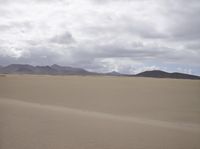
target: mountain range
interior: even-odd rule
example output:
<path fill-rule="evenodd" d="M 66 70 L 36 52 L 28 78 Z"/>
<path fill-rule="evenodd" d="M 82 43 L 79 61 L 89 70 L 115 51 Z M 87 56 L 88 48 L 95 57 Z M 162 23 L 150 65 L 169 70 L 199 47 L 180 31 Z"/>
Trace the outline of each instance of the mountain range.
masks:
<path fill-rule="evenodd" d="M 10 64 L 12 65 L 4 66 L 0 66 L 0 74 L 27 74 L 54 75 L 98 75 L 115 76 L 119 76 L 138 77 L 146 77 L 161 78 L 165 78 L 184 79 L 200 79 L 200 77 L 198 76 L 187 74 L 175 72 L 176 73 L 170 73 L 159 70 L 146 71 L 144 72 L 133 75 L 126 74 L 122 74 L 118 72 L 113 71 L 108 73 L 103 73 L 91 72 L 86 70 L 82 68 L 79 68 L 67 66 L 61 66 L 56 64 L 49 66 L 34 66 L 26 64 Z"/>

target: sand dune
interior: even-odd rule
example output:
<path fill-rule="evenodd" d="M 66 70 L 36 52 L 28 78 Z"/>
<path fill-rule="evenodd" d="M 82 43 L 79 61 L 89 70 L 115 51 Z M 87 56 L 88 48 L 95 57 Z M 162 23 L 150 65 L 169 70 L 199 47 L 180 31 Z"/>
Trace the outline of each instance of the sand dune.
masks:
<path fill-rule="evenodd" d="M 57 148 L 62 149 L 119 149 L 123 148 L 128 149 L 187 149 L 189 148 L 196 149 L 200 148 L 200 110 L 199 91 L 200 81 L 184 80 L 156 79 L 105 77 L 87 77 L 69 76 L 65 77 L 53 76 L 28 76 L 8 75 L 10 76 L 0 78 L 0 149 L 53 149 Z"/>
<path fill-rule="evenodd" d="M 199 142 L 200 132 L 192 128 L 183 126 L 177 127 L 177 124 L 169 123 L 157 123 L 157 121 L 151 121 L 132 118 L 127 118 L 99 113 L 65 108 L 38 104 L 15 101 L 6 99 L 0 100 L 1 118 L 1 124 L 0 137 L 1 143 L 0 147 L 3 149 L 12 148 L 23 149 L 30 148 L 28 149 L 41 148 L 46 149 L 61 148 L 67 148 L 71 149 L 80 148 L 109 148 L 113 149 L 128 148 L 128 149 L 135 148 L 147 149 L 172 148 L 177 149 L 181 148 L 185 149 L 190 148 L 198 148 L 200 144 Z"/>
<path fill-rule="evenodd" d="M 158 127 L 163 127 L 175 129 L 179 129 L 187 131 L 191 131 L 200 133 L 200 125 L 196 124 L 191 124 L 179 123 L 163 121 L 138 118 L 138 117 L 123 116 L 105 113 L 99 112 L 89 111 L 77 109 L 69 108 L 65 107 L 48 105 L 44 105 L 36 103 L 32 103 L 14 100 L 8 99 L 0 99 L 0 103 L 3 104 L 16 106 L 20 107 L 33 108 L 33 110 L 39 110 L 37 109 L 48 110 L 57 112 L 68 113 L 74 115 L 86 116 L 89 117 L 94 118 L 99 118 L 105 120 L 113 120 L 121 122 L 137 123 L 142 124 L 150 125 Z"/>

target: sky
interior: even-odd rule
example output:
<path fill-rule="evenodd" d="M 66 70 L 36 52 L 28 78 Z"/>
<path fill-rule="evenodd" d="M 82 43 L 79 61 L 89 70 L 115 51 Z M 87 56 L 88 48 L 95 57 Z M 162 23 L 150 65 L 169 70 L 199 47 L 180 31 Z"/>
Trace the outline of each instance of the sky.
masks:
<path fill-rule="evenodd" d="M 121 73 L 133 74 L 148 70 L 153 70 L 158 69 L 170 72 L 179 72 L 200 75 L 200 0 L 0 0 L 0 65 L 6 65 L 15 63 L 20 64 L 43 65 L 49 65 L 56 64 L 84 68 L 90 71 L 103 72 L 117 71 Z"/>

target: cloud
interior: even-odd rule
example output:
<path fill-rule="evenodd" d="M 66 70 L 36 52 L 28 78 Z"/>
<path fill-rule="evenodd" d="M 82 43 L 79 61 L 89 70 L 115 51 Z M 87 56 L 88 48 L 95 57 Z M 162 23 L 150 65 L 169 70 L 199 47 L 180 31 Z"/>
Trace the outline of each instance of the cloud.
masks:
<path fill-rule="evenodd" d="M 165 16 L 168 21 L 169 29 L 169 31 L 172 37 L 172 40 L 176 39 L 177 40 L 186 40 L 184 41 L 191 40 L 198 40 L 200 39 L 200 35 L 199 34 L 200 30 L 198 26 L 200 26 L 200 19 L 198 19 L 198 18 L 200 11 L 200 2 L 197 0 L 188 1 L 184 0 L 179 0 L 175 1 L 164 1 L 164 4 L 168 6 L 164 8 L 162 12 Z"/>
<path fill-rule="evenodd" d="M 188 43 L 185 48 L 193 50 L 200 50 L 200 42 L 195 42 L 191 43 Z"/>
<path fill-rule="evenodd" d="M 75 42 L 75 40 L 72 36 L 71 33 L 67 32 L 66 32 L 63 34 L 54 36 L 54 37 L 50 39 L 50 43 L 51 42 L 59 44 L 70 44 Z"/>
<path fill-rule="evenodd" d="M 103 71 L 103 72 L 115 70 L 126 73 L 134 73 L 145 70 L 154 69 L 165 69 L 169 71 L 174 71 L 191 70 L 192 73 L 200 74 L 200 58 L 200 28 L 199 30 L 200 22 L 199 16 L 200 12 L 200 4 L 199 0 L 178 0 L 174 1 L 170 0 L 84 0 L 86 1 L 76 0 L 20 0 L 10 1 L 0 0 L 0 64 L 6 65 L 12 63 L 28 63 L 38 65 L 50 65 L 54 63 L 65 65 L 70 65 L 96 71 Z"/>

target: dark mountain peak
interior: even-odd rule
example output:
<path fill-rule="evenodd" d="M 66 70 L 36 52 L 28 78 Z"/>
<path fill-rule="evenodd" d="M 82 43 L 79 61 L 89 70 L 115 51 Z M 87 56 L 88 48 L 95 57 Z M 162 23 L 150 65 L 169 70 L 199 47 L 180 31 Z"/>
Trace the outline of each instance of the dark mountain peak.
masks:
<path fill-rule="evenodd" d="M 26 64 L 11 64 L 9 65 L 4 67 L 4 68 L 7 67 L 7 68 L 10 67 L 11 68 L 12 67 L 16 67 L 14 68 L 19 67 L 17 68 L 24 67 L 34 67 L 32 65 Z"/>
<path fill-rule="evenodd" d="M 37 66 L 34 68 L 40 68 L 49 69 L 53 69 L 51 67 L 47 65 L 48 66 Z"/>
<path fill-rule="evenodd" d="M 52 64 L 54 65 L 51 65 L 51 69 L 52 68 L 59 70 L 73 69 L 75 69 L 75 67 L 67 66 L 61 66 L 56 64 Z"/>
<path fill-rule="evenodd" d="M 153 70 L 151 71 L 146 71 L 135 75 L 141 77 L 146 77 L 161 78 L 167 78 L 182 79 L 200 79 L 200 77 L 198 76 L 188 74 L 173 72 L 175 73 L 169 73 L 164 71 L 158 70 Z"/>
<path fill-rule="evenodd" d="M 167 73 L 167 72 L 160 70 L 148 70 L 150 71 L 146 71 L 144 72 L 148 72 L 161 73 Z"/>
<path fill-rule="evenodd" d="M 14 73 L 16 72 L 21 73 L 25 73 L 29 74 L 33 72 L 34 72 L 34 66 L 26 64 L 11 64 L 7 66 L 1 68 L 0 72 L 7 73 Z"/>
<path fill-rule="evenodd" d="M 145 71 L 140 73 L 135 76 L 139 76 L 150 77 L 164 77 L 168 75 L 170 73 L 164 72 L 166 71 L 156 70 L 153 70 L 149 71 Z"/>

